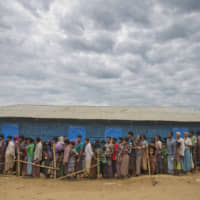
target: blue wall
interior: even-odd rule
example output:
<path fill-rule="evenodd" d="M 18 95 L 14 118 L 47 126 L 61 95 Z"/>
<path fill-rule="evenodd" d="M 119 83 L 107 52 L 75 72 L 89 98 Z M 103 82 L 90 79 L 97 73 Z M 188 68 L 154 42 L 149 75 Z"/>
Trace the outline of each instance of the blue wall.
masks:
<path fill-rule="evenodd" d="M 96 139 L 101 139 L 99 140 L 105 139 L 106 135 L 113 134 L 115 137 L 120 135 L 123 137 L 127 136 L 128 131 L 133 131 L 135 135 L 140 134 L 144 134 L 149 140 L 157 135 L 161 135 L 163 137 L 167 137 L 169 132 L 175 130 L 180 129 L 185 129 L 197 131 L 200 130 L 200 123 L 196 124 L 186 123 L 174 123 L 166 122 L 168 123 L 160 122 L 156 122 L 158 123 L 152 122 L 124 122 L 102 121 L 84 121 L 78 120 L 80 121 L 68 120 L 45 120 L 23 119 L 0 119 L 0 131 L 3 132 L 3 126 L 6 124 L 10 124 L 12 127 L 12 124 L 17 124 L 19 128 L 19 135 L 23 135 L 26 137 L 32 137 L 34 138 L 38 136 L 45 140 L 50 140 L 56 136 L 60 136 L 69 137 L 69 129 L 74 127 L 85 131 L 85 136 L 91 138 L 92 141 Z M 73 130 L 70 132 L 73 133 Z"/>

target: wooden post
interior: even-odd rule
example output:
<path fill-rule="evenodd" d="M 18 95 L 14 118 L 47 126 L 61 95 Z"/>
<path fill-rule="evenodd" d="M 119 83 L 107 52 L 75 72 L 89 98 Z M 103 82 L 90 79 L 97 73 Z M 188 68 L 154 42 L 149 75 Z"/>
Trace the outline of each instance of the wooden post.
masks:
<path fill-rule="evenodd" d="M 53 167 L 56 168 L 56 154 L 55 147 L 55 143 L 53 143 Z M 54 179 L 56 179 L 56 170 L 54 170 Z"/>
<path fill-rule="evenodd" d="M 98 151 L 97 154 L 97 178 L 100 178 L 100 156 Z"/>
<path fill-rule="evenodd" d="M 20 145 L 18 140 L 17 149 L 17 164 L 16 175 L 19 176 L 20 176 Z"/>

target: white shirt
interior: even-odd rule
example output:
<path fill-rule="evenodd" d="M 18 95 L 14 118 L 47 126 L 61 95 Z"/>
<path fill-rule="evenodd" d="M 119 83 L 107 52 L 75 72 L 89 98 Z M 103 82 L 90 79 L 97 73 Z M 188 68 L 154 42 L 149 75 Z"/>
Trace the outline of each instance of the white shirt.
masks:
<path fill-rule="evenodd" d="M 187 146 L 186 145 L 192 146 L 192 142 L 190 138 L 188 137 L 189 138 L 184 138 L 185 149 L 186 148 L 190 148 Z"/>
<path fill-rule="evenodd" d="M 38 160 L 41 161 L 42 159 L 42 143 L 40 142 L 36 144 L 36 146 L 34 154 L 34 160 Z"/>
<path fill-rule="evenodd" d="M 85 148 L 85 157 L 86 155 L 85 159 L 87 160 L 91 160 L 93 155 L 93 153 L 92 148 L 90 143 L 88 143 Z"/>
<path fill-rule="evenodd" d="M 11 140 L 8 144 L 8 145 L 6 149 L 6 155 L 14 156 L 12 157 L 15 158 L 15 146 L 13 142 Z"/>
<path fill-rule="evenodd" d="M 184 140 L 183 138 L 180 138 L 176 140 L 178 141 L 176 142 L 180 143 L 180 146 L 178 150 L 179 155 L 184 156 L 185 147 Z"/>

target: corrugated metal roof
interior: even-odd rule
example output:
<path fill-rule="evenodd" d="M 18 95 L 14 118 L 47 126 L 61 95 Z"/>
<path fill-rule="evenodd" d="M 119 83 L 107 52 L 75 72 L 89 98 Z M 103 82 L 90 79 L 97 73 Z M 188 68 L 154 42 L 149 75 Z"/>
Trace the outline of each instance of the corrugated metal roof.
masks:
<path fill-rule="evenodd" d="M 96 106 L 62 106 L 40 105 L 14 105 L 10 106 L 0 106 L 0 118 L 30 118 L 53 119 L 82 119 L 89 120 L 87 119 L 102 120 L 121 120 L 142 121 L 166 121 L 189 122 L 200 122 L 200 110 L 196 109 L 183 108 L 169 107 L 130 107 Z"/>

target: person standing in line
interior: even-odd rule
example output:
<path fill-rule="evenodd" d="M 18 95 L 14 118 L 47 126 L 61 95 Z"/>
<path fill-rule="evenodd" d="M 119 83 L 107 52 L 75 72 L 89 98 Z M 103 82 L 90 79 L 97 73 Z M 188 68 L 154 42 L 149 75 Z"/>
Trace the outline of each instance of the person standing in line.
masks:
<path fill-rule="evenodd" d="M 101 169 L 102 177 L 105 178 L 107 178 L 107 167 L 106 152 L 106 147 L 102 147 L 101 150 L 100 158 L 101 162 L 100 161 Z"/>
<path fill-rule="evenodd" d="M 161 138 L 160 136 L 156 136 L 156 141 L 155 145 L 157 153 L 155 154 L 157 154 L 156 159 L 156 173 L 158 174 L 163 172 L 162 159 L 162 145 Z"/>
<path fill-rule="evenodd" d="M 3 134 L 0 134 L 0 174 L 2 174 L 4 170 L 5 155 L 6 145 L 6 141 L 5 143 Z"/>
<path fill-rule="evenodd" d="M 163 168 L 163 172 L 164 174 L 168 174 L 168 158 L 167 160 L 168 156 L 168 153 L 166 145 L 166 139 L 164 143 L 163 141 L 162 150 L 162 159 L 163 165 L 162 163 Z"/>
<path fill-rule="evenodd" d="M 101 143 L 101 147 L 105 147 L 106 143 L 105 140 L 102 140 Z"/>
<path fill-rule="evenodd" d="M 148 154 L 148 143 L 146 139 L 146 137 L 147 136 L 143 135 L 142 134 L 141 139 L 143 145 L 143 149 L 142 162 L 142 168 L 145 174 L 147 174 L 148 166 L 148 157 L 149 159 Z"/>
<path fill-rule="evenodd" d="M 20 153 L 19 151 L 20 155 L 20 160 L 24 161 L 25 159 L 24 154 L 25 156 L 25 147 L 24 136 L 20 135 L 22 136 L 19 136 L 19 149 Z M 23 165 L 24 164 L 20 163 L 20 175 L 22 175 L 23 169 Z"/>
<path fill-rule="evenodd" d="M 28 138 L 27 140 L 27 144 L 26 148 L 27 152 L 27 161 L 31 163 L 33 162 L 34 154 L 34 147 L 33 140 L 32 138 Z M 27 175 L 30 176 L 32 175 L 32 165 L 28 164 L 27 165 Z"/>
<path fill-rule="evenodd" d="M 94 155 L 92 160 L 92 164 L 91 164 L 92 166 L 96 165 L 96 167 L 92 167 L 90 174 L 90 178 L 97 178 L 97 175 L 100 174 L 101 170 L 101 165 L 99 161 L 98 163 L 98 159 L 100 159 L 101 149 L 100 145 L 99 140 L 96 140 L 94 146 Z"/>
<path fill-rule="evenodd" d="M 92 146 L 92 150 L 93 154 L 91 162 L 91 165 L 89 177 L 91 179 L 96 179 L 97 177 L 97 154 L 100 153 L 101 150 L 99 142 L 96 140 L 94 145 L 93 143 Z"/>
<path fill-rule="evenodd" d="M 56 162 L 56 167 L 60 169 L 60 170 L 57 171 L 56 176 L 59 177 L 64 175 L 63 162 L 64 146 L 64 140 L 63 136 L 58 137 L 60 138 L 56 137 L 53 138 L 53 143 L 52 148 L 55 143 Z M 53 160 L 51 164 L 53 167 Z M 53 173 L 53 170 L 50 172 Z"/>
<path fill-rule="evenodd" d="M 116 160 L 117 156 L 117 152 L 119 148 L 119 145 L 117 143 L 117 139 L 115 138 L 112 139 L 113 147 L 112 162 L 112 166 L 113 176 L 114 178 L 117 170 L 116 168 L 117 162 Z"/>
<path fill-rule="evenodd" d="M 181 139 L 181 134 L 182 133 L 178 132 L 176 134 L 177 142 L 176 140 L 177 145 L 176 158 L 177 163 L 176 166 L 177 173 L 180 174 L 181 170 L 183 170 L 184 165 L 183 162 L 185 147 L 184 141 L 182 137 Z"/>
<path fill-rule="evenodd" d="M 197 138 L 194 134 L 194 131 L 191 130 L 189 134 L 189 136 L 192 142 L 191 154 L 192 158 L 192 164 L 191 168 L 194 169 L 196 169 L 196 150 Z"/>
<path fill-rule="evenodd" d="M 151 174 L 155 174 L 156 172 L 156 153 L 155 140 L 156 139 L 152 138 L 150 143 L 149 146 L 149 160 L 151 172 Z"/>
<path fill-rule="evenodd" d="M 129 131 L 131 132 L 128 132 L 129 145 L 130 149 L 130 153 L 129 157 L 130 155 L 129 164 L 129 175 L 131 176 L 135 176 L 136 174 L 136 154 L 135 145 L 136 147 L 135 140 L 133 138 L 133 134 L 134 136 L 133 132 Z"/>
<path fill-rule="evenodd" d="M 117 177 L 120 178 L 121 176 L 121 154 L 123 147 L 123 139 L 120 137 L 118 140 L 119 143 L 118 146 L 117 154 L 116 159 L 116 167 Z"/>
<path fill-rule="evenodd" d="M 64 142 L 65 146 L 64 151 L 64 156 L 63 161 L 64 171 L 65 175 L 67 175 L 69 158 L 71 149 L 70 147 L 70 143 L 68 139 L 65 139 Z"/>
<path fill-rule="evenodd" d="M 173 138 L 173 132 L 170 132 L 168 136 L 167 142 L 166 146 L 167 146 L 168 155 L 167 159 L 168 163 L 168 174 L 169 174 L 173 175 L 174 173 L 174 161 L 176 154 L 176 142 Z"/>
<path fill-rule="evenodd" d="M 64 176 L 64 168 L 63 164 L 64 152 L 64 137 L 62 136 L 59 137 L 59 142 L 58 142 L 61 148 L 59 152 L 58 153 L 58 161 L 57 159 L 58 164 L 57 167 L 60 168 L 60 169 L 57 174 L 58 178 L 60 176 Z"/>
<path fill-rule="evenodd" d="M 89 138 L 86 138 L 85 141 L 85 159 L 86 163 L 85 170 L 86 176 L 88 177 L 90 173 L 91 163 L 93 155 L 92 147 L 90 142 Z"/>
<path fill-rule="evenodd" d="M 123 142 L 123 146 L 121 154 L 121 178 L 126 178 L 128 177 L 129 167 L 129 161 L 130 147 L 128 143 L 129 139 L 128 138 L 124 138 Z"/>
<path fill-rule="evenodd" d="M 13 171 L 15 156 L 15 146 L 12 140 L 12 136 L 8 136 L 7 139 L 8 145 L 6 149 L 5 156 L 5 173 L 12 173 Z"/>
<path fill-rule="evenodd" d="M 84 142 L 83 148 L 83 152 L 81 158 L 82 170 L 85 170 L 86 168 L 86 161 L 85 158 L 86 160 L 85 151 L 85 146 L 86 146 Z M 84 176 L 84 175 L 83 174 L 83 176 Z"/>
<path fill-rule="evenodd" d="M 82 136 L 80 135 L 78 135 L 77 138 L 76 150 L 79 155 L 77 159 L 77 165 L 76 170 L 78 171 L 83 169 L 82 164 L 82 157 L 84 145 L 81 141 L 82 141 Z"/>
<path fill-rule="evenodd" d="M 6 146 L 5 157 L 5 173 L 12 173 L 14 169 L 15 162 L 14 161 L 16 157 L 15 143 L 12 140 L 12 136 L 7 136 Z"/>
<path fill-rule="evenodd" d="M 189 133 L 185 132 L 184 135 L 184 141 L 185 149 L 184 153 L 183 168 L 184 172 L 188 172 L 191 171 L 191 153 L 190 149 L 192 148 L 192 142 L 190 138 L 189 137 Z"/>
<path fill-rule="evenodd" d="M 141 137 L 138 135 L 137 134 L 136 141 L 136 147 L 135 145 L 136 153 L 136 176 L 138 176 L 142 173 L 141 172 L 142 159 L 143 149 L 144 149 L 143 144 L 141 140 Z"/>
<path fill-rule="evenodd" d="M 68 167 L 68 174 L 73 174 L 71 173 L 75 172 L 76 162 L 77 156 L 78 158 L 78 153 L 76 152 L 75 143 L 76 142 L 72 141 L 70 143 L 70 150 L 71 148 L 70 153 Z"/>
<path fill-rule="evenodd" d="M 50 166 L 51 162 L 53 155 L 52 157 L 51 146 L 50 147 L 51 143 L 48 141 L 47 143 L 43 144 L 43 149 L 42 147 L 43 151 L 43 158 L 42 165 L 49 166 Z M 49 178 L 49 176 L 52 170 L 45 168 L 43 168 L 42 171 L 46 177 L 47 178 Z"/>
<path fill-rule="evenodd" d="M 196 152 L 196 158 L 197 164 L 196 162 L 198 168 L 200 165 L 200 131 L 198 131 L 197 134 L 197 141 L 195 150 Z"/>
<path fill-rule="evenodd" d="M 106 147 L 106 151 L 107 167 L 107 174 L 108 178 L 112 178 L 113 177 L 112 162 L 113 146 L 113 144 L 111 142 L 111 137 L 107 137 L 107 142 L 105 146 Z"/>
<path fill-rule="evenodd" d="M 34 160 L 34 164 L 40 164 L 42 160 L 42 156 L 43 146 L 41 142 L 41 139 L 40 138 L 36 138 L 35 141 L 36 147 L 35 145 Z M 33 166 L 33 171 L 32 173 L 33 177 L 40 177 L 40 167 Z"/>
<path fill-rule="evenodd" d="M 24 149 L 25 147 L 24 152 L 23 158 L 24 156 L 24 161 L 28 162 L 27 161 L 27 152 L 26 148 L 28 145 L 28 138 L 24 138 Z M 27 165 L 28 164 L 24 163 L 22 165 L 22 173 L 23 177 L 25 175 L 27 175 Z"/>

